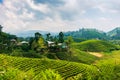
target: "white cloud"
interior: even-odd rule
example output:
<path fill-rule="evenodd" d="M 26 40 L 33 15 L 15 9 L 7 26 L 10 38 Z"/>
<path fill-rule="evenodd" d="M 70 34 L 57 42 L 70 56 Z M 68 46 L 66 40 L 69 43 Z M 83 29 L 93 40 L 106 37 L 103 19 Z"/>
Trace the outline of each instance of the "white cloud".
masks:
<path fill-rule="evenodd" d="M 100 1 L 92 0 L 60 0 L 64 2 L 61 5 L 57 6 L 53 6 L 54 4 L 57 5 L 56 3 L 36 3 L 32 0 L 4 0 L 3 4 L 0 4 L 0 11 L 1 9 L 0 16 L 0 24 L 4 26 L 4 31 L 8 32 L 13 33 L 19 32 L 25 30 L 40 29 L 40 30 L 56 32 L 57 31 L 63 31 L 76 30 L 83 27 L 91 28 L 89 27 L 100 29 L 106 31 L 110 30 L 115 27 L 120 25 L 119 20 L 120 22 L 120 17 L 119 15 L 120 11 L 119 4 L 120 6 L 120 1 L 114 0 L 98 0 Z"/>
<path fill-rule="evenodd" d="M 28 4 L 32 9 L 37 10 L 41 12 L 46 13 L 50 11 L 49 7 L 47 7 L 49 6 L 45 4 L 41 4 L 39 3 L 40 4 L 35 4 L 33 0 L 26 0 Z"/>
<path fill-rule="evenodd" d="M 27 9 L 23 9 L 23 12 L 22 13 L 19 17 L 23 19 L 34 19 L 34 15 L 36 15 L 32 12 L 28 12 L 28 10 Z"/>

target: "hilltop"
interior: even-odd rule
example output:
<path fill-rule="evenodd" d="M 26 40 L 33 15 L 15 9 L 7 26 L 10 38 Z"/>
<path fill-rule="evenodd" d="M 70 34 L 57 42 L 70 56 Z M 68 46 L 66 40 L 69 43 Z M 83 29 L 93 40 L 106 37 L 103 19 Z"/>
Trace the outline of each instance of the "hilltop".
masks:
<path fill-rule="evenodd" d="M 85 28 L 87 29 L 84 28 L 82 29 L 80 29 L 77 31 L 66 32 L 65 35 L 68 36 L 72 36 L 73 38 L 77 38 L 90 39 L 107 39 L 108 37 L 105 32 L 97 30 L 98 29 L 91 29 L 87 28 L 89 29 Z"/>
<path fill-rule="evenodd" d="M 120 27 L 118 27 L 108 32 L 107 35 L 110 36 L 111 39 L 115 39 L 119 40 L 120 38 Z"/>
<path fill-rule="evenodd" d="M 99 39 L 104 40 L 108 39 L 106 40 L 113 39 L 120 39 L 119 35 L 120 35 L 119 31 L 120 33 L 120 27 L 116 27 L 116 28 L 108 32 L 101 31 L 93 28 L 83 28 L 75 31 L 71 31 L 65 32 L 64 33 L 66 37 L 68 36 L 72 36 L 76 41 L 80 41 L 86 39 Z M 57 32 L 51 32 L 47 31 L 35 30 L 27 30 L 29 31 L 25 31 L 16 33 L 17 36 L 20 37 L 26 37 L 24 38 L 29 37 L 33 37 L 35 32 L 39 32 L 40 33 L 44 36 L 48 33 L 51 33 L 52 35 L 56 35 L 59 33 Z"/>
<path fill-rule="evenodd" d="M 113 50 L 117 50 L 118 48 L 118 47 L 109 42 L 101 40 L 86 40 L 88 41 L 84 41 L 79 43 L 74 43 L 73 45 L 74 47 L 83 51 L 97 52 L 108 52 Z"/>

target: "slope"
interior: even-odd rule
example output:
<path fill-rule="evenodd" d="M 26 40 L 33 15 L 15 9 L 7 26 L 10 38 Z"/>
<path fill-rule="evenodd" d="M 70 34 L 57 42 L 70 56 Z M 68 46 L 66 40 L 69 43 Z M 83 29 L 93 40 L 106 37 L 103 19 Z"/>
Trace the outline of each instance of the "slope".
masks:
<path fill-rule="evenodd" d="M 106 41 L 98 40 L 86 40 L 88 41 L 84 41 L 80 43 L 76 43 L 72 44 L 74 47 L 83 51 L 96 52 L 108 52 L 113 50 L 117 50 L 118 48 L 118 47 Z"/>
<path fill-rule="evenodd" d="M 57 72 L 63 76 L 61 77 L 68 78 L 74 76 L 81 73 L 82 74 L 87 70 L 85 69 L 89 68 L 89 65 L 84 64 L 80 63 L 77 63 L 65 61 L 58 60 L 42 59 L 36 59 L 30 58 L 14 57 L 4 55 L 0 55 L 0 64 L 5 66 L 10 67 L 16 68 L 20 70 L 25 71 L 25 72 L 30 70 L 32 69 L 35 73 L 35 75 L 39 75 L 39 73 L 43 70 L 49 69 L 53 69 L 57 71 L 59 71 Z"/>
<path fill-rule="evenodd" d="M 35 73 L 36 76 L 41 74 L 39 74 L 39 73 L 44 70 L 49 69 L 53 69 L 57 71 L 58 71 L 58 72 L 63 78 L 63 80 L 118 80 L 120 79 L 120 75 L 118 74 L 120 74 L 119 69 L 120 71 L 120 59 L 118 58 L 112 58 L 104 60 L 99 61 L 93 65 L 88 65 L 80 63 L 71 62 L 58 60 L 42 59 L 25 58 L 19 57 L 14 57 L 3 55 L 0 54 L 0 64 L 1 64 L 0 66 L 16 68 L 22 71 L 26 72 L 32 69 Z M 41 80 L 40 78 L 39 80 Z"/>
<path fill-rule="evenodd" d="M 90 64 L 93 63 L 97 60 L 99 60 L 99 58 L 86 52 L 82 51 L 81 51 L 78 49 L 72 49 L 68 52 L 63 52 L 49 53 L 47 56 L 48 58 L 53 59 L 66 60 L 66 61 L 77 62 L 86 64 Z M 56 59 L 56 57 L 57 57 L 57 58 Z"/>
<path fill-rule="evenodd" d="M 115 39 L 119 40 L 120 38 L 120 27 L 118 27 L 108 32 L 107 35 L 111 37 L 111 39 Z"/>

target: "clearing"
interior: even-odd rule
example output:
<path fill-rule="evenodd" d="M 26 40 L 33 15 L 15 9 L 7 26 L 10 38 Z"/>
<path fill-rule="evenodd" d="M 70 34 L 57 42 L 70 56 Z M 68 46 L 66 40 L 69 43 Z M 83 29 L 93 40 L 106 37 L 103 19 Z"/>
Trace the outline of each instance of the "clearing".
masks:
<path fill-rule="evenodd" d="M 90 54 L 100 58 L 103 57 L 103 54 L 96 52 L 87 52 Z"/>

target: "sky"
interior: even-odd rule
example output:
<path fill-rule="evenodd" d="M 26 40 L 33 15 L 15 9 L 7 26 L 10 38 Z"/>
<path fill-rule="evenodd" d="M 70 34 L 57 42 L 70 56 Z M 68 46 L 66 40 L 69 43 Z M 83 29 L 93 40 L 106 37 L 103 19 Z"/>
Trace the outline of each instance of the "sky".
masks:
<path fill-rule="evenodd" d="M 120 0 L 0 0 L 0 23 L 3 27 L 3 31 L 10 33 L 18 33 L 23 31 L 32 30 L 38 30 L 54 32 L 65 31 L 72 31 L 77 30 L 81 28 L 95 28 L 104 31 L 109 31 L 115 28 L 120 26 Z"/>

